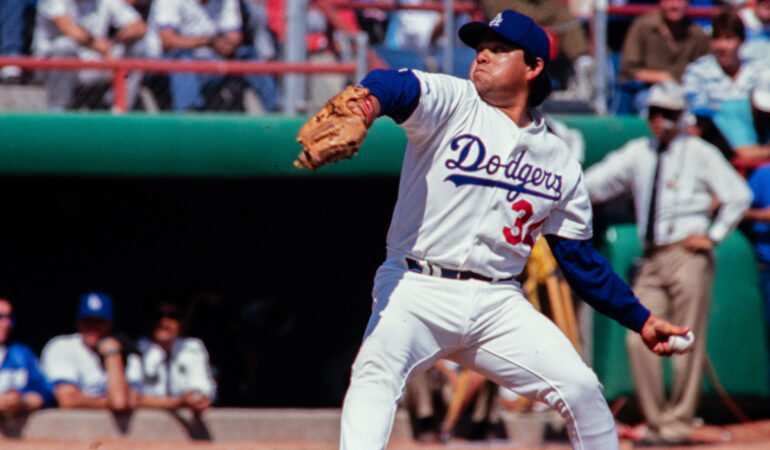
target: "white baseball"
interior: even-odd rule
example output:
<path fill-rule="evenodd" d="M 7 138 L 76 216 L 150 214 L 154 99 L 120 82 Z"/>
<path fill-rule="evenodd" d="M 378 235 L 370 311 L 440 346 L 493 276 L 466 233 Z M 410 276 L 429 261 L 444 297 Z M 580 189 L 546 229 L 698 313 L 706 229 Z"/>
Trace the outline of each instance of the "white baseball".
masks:
<path fill-rule="evenodd" d="M 674 335 L 670 336 L 667 342 L 672 348 L 675 353 L 681 354 L 690 352 L 693 348 L 695 342 L 693 333 L 690 331 L 683 336 L 678 336 Z"/>

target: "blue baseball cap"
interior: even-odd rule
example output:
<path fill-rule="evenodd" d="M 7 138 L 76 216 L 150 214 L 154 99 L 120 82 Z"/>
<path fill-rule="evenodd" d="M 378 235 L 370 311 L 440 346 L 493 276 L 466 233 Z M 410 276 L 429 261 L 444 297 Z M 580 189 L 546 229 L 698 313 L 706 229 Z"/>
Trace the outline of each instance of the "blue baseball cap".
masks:
<path fill-rule="evenodd" d="M 470 22 L 462 26 L 459 31 L 459 38 L 470 47 L 476 48 L 480 39 L 486 32 L 490 31 L 522 47 L 537 57 L 541 58 L 547 67 L 550 57 L 550 40 L 544 29 L 536 24 L 534 20 L 527 16 L 512 10 L 504 10 L 492 19 L 488 24 L 484 22 Z"/>
<path fill-rule="evenodd" d="M 101 292 L 87 292 L 80 296 L 77 312 L 77 319 L 81 319 L 90 317 L 103 319 L 113 321 L 113 310 L 114 312 L 113 302 L 110 296 Z"/>

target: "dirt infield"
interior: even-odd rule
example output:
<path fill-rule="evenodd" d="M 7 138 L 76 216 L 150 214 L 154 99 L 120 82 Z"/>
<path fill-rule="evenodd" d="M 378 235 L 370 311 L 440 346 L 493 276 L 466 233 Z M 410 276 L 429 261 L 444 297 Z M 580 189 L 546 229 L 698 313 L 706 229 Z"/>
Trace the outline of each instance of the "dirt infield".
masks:
<path fill-rule="evenodd" d="M 121 440 L 115 441 L 76 441 L 70 442 L 34 440 L 1 440 L 0 447 L 5 450 L 132 450 L 136 449 L 149 450 L 176 450 L 180 449 L 201 450 L 335 450 L 339 446 L 335 443 L 324 443 L 281 441 L 283 442 L 242 442 L 156 441 Z M 712 450 L 757 450 L 770 448 L 770 419 L 748 423 L 722 426 L 707 425 L 696 429 L 693 437 L 699 444 L 675 447 L 655 447 L 660 449 L 677 450 L 705 449 Z M 388 445 L 389 450 L 440 449 L 463 450 L 494 449 L 500 450 L 509 449 L 516 450 L 539 449 L 568 450 L 571 446 L 566 442 L 547 442 L 540 446 L 522 446 L 512 442 L 500 441 L 472 443 L 464 441 L 452 441 L 444 445 L 425 445 L 410 441 L 397 440 Z M 622 440 L 620 449 L 627 450 L 634 448 L 632 441 Z"/>

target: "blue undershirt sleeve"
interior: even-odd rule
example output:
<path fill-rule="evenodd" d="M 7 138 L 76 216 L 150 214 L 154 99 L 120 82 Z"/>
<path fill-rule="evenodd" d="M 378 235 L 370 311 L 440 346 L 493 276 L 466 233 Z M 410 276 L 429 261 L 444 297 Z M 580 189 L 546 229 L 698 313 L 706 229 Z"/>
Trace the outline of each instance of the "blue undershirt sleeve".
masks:
<path fill-rule="evenodd" d="M 403 123 L 412 113 L 418 105 L 420 97 L 420 82 L 411 70 L 386 70 L 378 69 L 369 72 L 360 84 L 369 89 L 371 94 L 377 97 L 381 105 L 380 114 L 391 117 L 398 124 Z"/>
<path fill-rule="evenodd" d="M 650 315 L 650 311 L 639 302 L 628 285 L 614 272 L 608 260 L 596 251 L 589 240 L 574 240 L 563 238 L 553 235 L 545 235 L 546 239 L 557 262 L 565 278 L 577 295 L 601 313 L 617 321 L 624 326 L 638 332 Z"/>

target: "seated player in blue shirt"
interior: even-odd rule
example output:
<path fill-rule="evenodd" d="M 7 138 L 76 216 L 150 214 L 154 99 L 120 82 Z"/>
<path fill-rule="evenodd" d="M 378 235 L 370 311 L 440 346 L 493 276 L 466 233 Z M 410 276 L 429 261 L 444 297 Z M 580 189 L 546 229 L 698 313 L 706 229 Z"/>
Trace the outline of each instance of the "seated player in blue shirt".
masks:
<path fill-rule="evenodd" d="M 12 303 L 7 299 L 0 297 L 0 413 L 9 414 L 30 412 L 49 405 L 53 404 L 53 395 L 50 385 L 39 370 L 37 358 L 30 348 L 26 345 L 10 341 L 10 335 L 14 325 Z"/>

